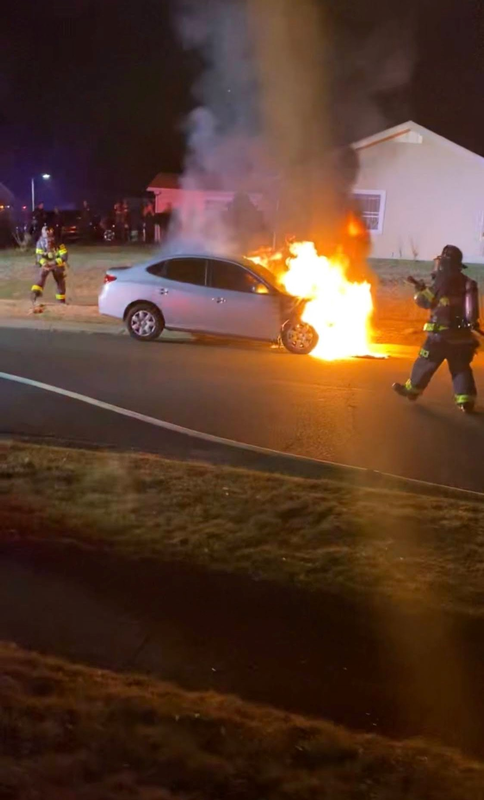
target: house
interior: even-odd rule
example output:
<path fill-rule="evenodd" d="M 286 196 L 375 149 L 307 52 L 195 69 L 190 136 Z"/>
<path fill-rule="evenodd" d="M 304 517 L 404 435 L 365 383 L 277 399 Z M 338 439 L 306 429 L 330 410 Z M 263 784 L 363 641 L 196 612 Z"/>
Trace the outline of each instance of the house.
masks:
<path fill-rule="evenodd" d="M 151 182 L 147 189 L 155 195 L 155 213 L 161 213 L 170 207 L 180 211 L 200 210 L 205 211 L 219 208 L 224 211 L 233 199 L 234 191 L 227 191 L 217 186 L 217 180 L 208 178 L 203 185 L 198 185 L 196 189 L 187 188 L 180 185 L 180 179 L 178 175 L 166 173 L 159 173 Z M 264 198 L 261 192 L 249 192 L 249 197 L 256 207 L 265 210 Z"/>
<path fill-rule="evenodd" d="M 372 238 L 373 257 L 430 260 L 448 243 L 456 244 L 464 252 L 464 260 L 470 263 L 484 263 L 484 158 L 413 122 L 409 121 L 362 140 L 352 145 L 359 155 L 360 169 L 354 191 Z"/>
<path fill-rule="evenodd" d="M 197 218 L 197 214 L 212 215 L 217 219 L 227 211 L 236 193 L 221 186 L 219 178 L 215 175 L 196 176 L 196 188 L 191 188 L 190 183 L 183 185 L 181 176 L 168 173 L 158 173 L 146 189 L 153 194 L 155 199 L 155 213 L 161 213 L 165 211 L 177 211 L 181 221 Z M 247 179 L 244 193 L 249 198 L 254 207 L 260 211 L 269 231 L 274 228 L 277 203 L 277 179 L 272 175 L 262 175 L 257 179 Z M 155 230 L 155 237 L 158 242 L 162 235 L 160 227 L 156 225 Z"/>

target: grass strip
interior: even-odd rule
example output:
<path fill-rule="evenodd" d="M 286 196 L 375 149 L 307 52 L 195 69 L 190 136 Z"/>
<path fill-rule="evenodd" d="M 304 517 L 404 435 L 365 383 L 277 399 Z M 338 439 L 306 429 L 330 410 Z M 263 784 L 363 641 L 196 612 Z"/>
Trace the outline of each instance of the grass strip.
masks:
<path fill-rule="evenodd" d="M 311 591 L 333 592 L 352 599 L 369 594 L 376 598 L 420 602 L 430 607 L 480 615 L 484 614 L 484 520 L 483 503 L 356 487 L 332 480 L 307 480 L 187 463 L 165 461 L 155 456 L 78 450 L 3 441 L 0 445 L 0 545 L 24 541 L 54 545 L 69 542 L 132 560 L 147 559 L 156 562 L 176 561 L 301 587 Z"/>

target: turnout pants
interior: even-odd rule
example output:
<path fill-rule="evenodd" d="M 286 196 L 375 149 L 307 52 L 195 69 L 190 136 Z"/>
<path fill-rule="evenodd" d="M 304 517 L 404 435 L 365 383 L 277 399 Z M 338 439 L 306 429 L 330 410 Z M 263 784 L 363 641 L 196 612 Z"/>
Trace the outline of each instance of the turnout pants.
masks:
<path fill-rule="evenodd" d="M 455 401 L 460 404 L 475 400 L 477 393 L 475 381 L 471 367 L 471 363 L 478 345 L 475 339 L 455 340 L 429 336 L 426 340 L 412 369 L 410 378 L 406 385 L 407 390 L 418 395 L 423 392 L 444 360 L 446 360 L 452 378 Z"/>
<path fill-rule="evenodd" d="M 48 276 L 51 272 L 57 285 L 56 299 L 58 302 L 65 303 L 66 295 L 66 272 L 65 267 L 58 267 L 52 268 L 40 267 L 38 270 L 37 278 L 31 288 L 33 299 L 35 300 L 43 295 L 44 287 Z"/>

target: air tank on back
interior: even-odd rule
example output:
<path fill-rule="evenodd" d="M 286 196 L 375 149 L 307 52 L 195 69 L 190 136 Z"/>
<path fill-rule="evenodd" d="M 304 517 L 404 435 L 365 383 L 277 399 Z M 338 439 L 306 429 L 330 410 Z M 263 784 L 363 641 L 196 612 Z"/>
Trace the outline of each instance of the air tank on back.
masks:
<path fill-rule="evenodd" d="M 476 326 L 479 320 L 479 292 L 477 282 L 467 277 L 466 286 L 464 308 L 464 314 L 466 323 L 471 327 Z"/>

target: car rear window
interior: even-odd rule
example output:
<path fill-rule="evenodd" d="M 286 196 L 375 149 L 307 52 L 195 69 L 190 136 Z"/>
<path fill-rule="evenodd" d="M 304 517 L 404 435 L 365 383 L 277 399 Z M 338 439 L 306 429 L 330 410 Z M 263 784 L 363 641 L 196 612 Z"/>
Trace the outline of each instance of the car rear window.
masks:
<path fill-rule="evenodd" d="M 196 285 L 206 286 L 206 260 L 193 258 L 180 258 L 166 261 L 164 267 L 163 276 L 170 280 Z"/>

